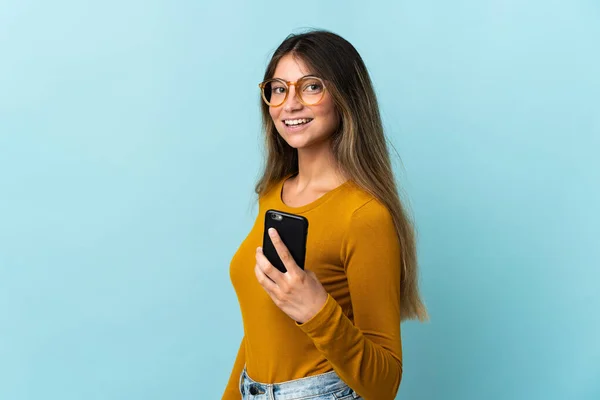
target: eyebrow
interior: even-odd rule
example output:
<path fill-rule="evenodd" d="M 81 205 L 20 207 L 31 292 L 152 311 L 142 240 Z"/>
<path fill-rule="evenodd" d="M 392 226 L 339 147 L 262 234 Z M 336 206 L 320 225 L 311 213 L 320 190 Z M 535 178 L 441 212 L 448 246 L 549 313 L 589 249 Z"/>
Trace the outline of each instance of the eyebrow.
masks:
<path fill-rule="evenodd" d="M 311 73 L 306 75 L 305 75 L 299 78 L 298 80 L 299 80 L 306 77 L 316 77 L 317 75 Z M 274 77 L 271 79 L 279 79 L 283 80 L 287 82 L 289 80 L 287 80 L 283 78 L 278 77 Z"/>

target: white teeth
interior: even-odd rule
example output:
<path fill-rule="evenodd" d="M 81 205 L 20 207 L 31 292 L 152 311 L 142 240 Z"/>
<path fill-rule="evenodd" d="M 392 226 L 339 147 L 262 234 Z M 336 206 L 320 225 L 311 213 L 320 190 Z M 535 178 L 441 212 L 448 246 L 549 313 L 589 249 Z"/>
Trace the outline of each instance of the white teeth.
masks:
<path fill-rule="evenodd" d="M 296 125 L 306 123 L 311 121 L 313 119 L 296 119 L 294 120 L 285 120 L 284 123 L 289 126 L 290 125 Z"/>

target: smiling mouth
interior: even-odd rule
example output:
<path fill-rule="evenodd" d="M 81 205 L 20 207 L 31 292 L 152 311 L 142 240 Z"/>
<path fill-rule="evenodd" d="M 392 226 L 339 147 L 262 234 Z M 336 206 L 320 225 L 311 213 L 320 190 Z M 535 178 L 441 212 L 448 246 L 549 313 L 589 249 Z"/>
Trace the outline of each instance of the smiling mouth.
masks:
<path fill-rule="evenodd" d="M 289 127 L 299 126 L 304 125 L 312 121 L 314 119 L 310 118 L 301 118 L 303 119 L 283 120 L 283 122 L 284 124 Z"/>

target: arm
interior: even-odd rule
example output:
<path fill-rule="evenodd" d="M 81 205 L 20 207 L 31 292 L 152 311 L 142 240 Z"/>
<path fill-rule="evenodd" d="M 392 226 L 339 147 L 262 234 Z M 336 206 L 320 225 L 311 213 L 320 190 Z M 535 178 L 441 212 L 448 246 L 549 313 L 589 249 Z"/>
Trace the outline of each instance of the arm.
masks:
<path fill-rule="evenodd" d="M 237 354 L 229 380 L 222 398 L 222 400 L 240 400 L 242 396 L 241 395 L 239 389 L 239 378 L 245 364 L 245 337 L 242 339 L 240 347 Z"/>
<path fill-rule="evenodd" d="M 401 262 L 400 245 L 391 216 L 385 207 L 375 200 L 371 200 L 354 212 L 351 218 L 350 226 L 342 247 L 342 257 L 346 271 L 354 316 L 354 324 L 343 312 L 339 305 L 330 294 L 323 308 L 310 320 L 303 324 L 297 324 L 313 341 L 315 345 L 326 357 L 336 372 L 350 387 L 367 400 L 393 400 L 397 393 L 402 375 L 402 355 L 400 325 L 400 292 Z"/>

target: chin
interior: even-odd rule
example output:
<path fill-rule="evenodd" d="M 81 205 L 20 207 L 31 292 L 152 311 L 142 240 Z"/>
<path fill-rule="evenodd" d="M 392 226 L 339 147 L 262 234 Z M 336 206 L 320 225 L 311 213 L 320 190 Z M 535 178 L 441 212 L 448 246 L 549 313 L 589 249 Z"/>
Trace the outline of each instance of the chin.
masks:
<path fill-rule="evenodd" d="M 289 137 L 287 141 L 286 139 L 287 144 L 291 147 L 297 149 L 309 147 L 312 143 L 311 142 L 301 138 L 292 138 L 290 141 Z"/>
<path fill-rule="evenodd" d="M 290 134 L 286 132 L 282 134 L 280 130 L 279 132 L 280 136 L 284 139 L 289 146 L 296 149 L 307 148 L 311 147 L 318 146 L 324 142 L 326 142 L 331 135 L 324 135 L 319 133 L 315 135 L 313 131 L 308 129 L 308 131 Z"/>
<path fill-rule="evenodd" d="M 313 149 L 319 147 L 324 144 L 328 140 L 325 138 L 314 139 L 297 137 L 286 141 L 292 148 L 299 149 L 306 149 L 311 148 Z"/>

